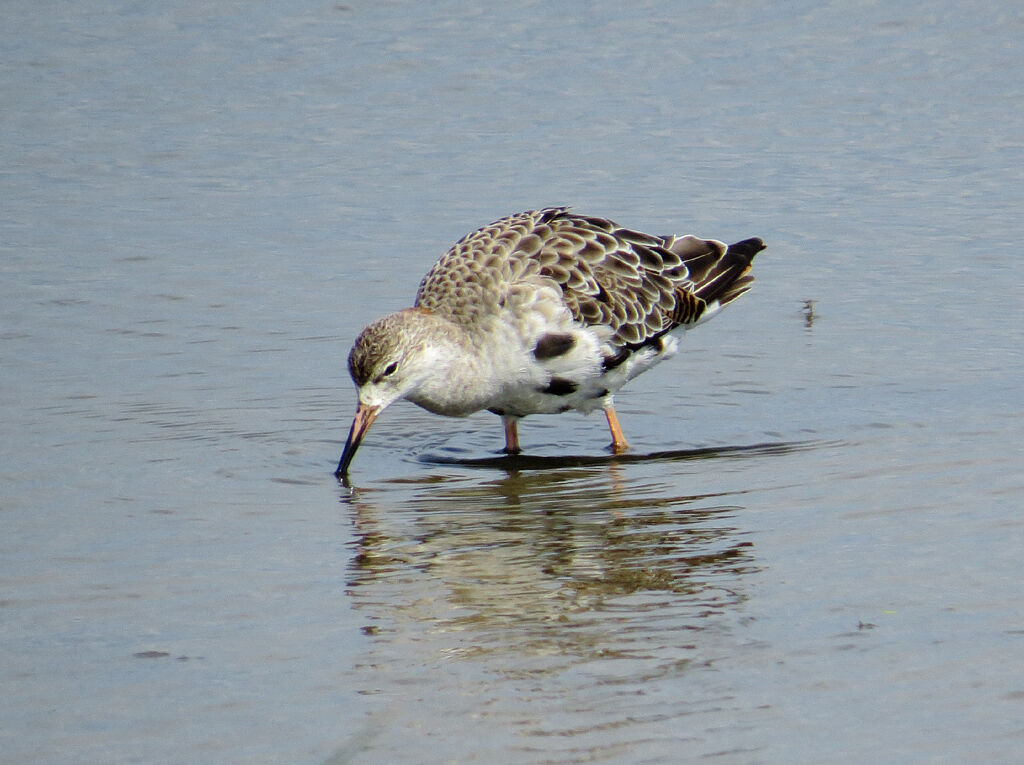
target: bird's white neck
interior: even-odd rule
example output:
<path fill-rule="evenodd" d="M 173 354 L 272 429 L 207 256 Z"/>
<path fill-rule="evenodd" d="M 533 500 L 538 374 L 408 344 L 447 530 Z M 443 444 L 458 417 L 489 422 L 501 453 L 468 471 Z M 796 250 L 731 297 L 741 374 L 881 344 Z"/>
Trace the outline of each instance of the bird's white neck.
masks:
<path fill-rule="evenodd" d="M 508 380 L 510 374 L 515 376 L 515 363 L 512 358 L 504 358 L 494 353 L 497 343 L 481 342 L 479 336 L 476 343 L 459 325 L 446 321 L 445 331 L 432 334 L 430 344 L 420 352 L 425 372 L 414 390 L 405 396 L 408 400 L 434 413 L 450 416 L 464 416 L 489 407 L 501 385 Z M 453 381 L 458 381 L 457 386 L 453 386 Z"/>

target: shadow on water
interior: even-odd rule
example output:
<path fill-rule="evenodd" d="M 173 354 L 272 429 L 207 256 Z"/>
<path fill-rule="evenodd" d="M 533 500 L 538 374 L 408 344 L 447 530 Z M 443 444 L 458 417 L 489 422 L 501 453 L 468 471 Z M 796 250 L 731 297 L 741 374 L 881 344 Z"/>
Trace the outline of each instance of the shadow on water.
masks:
<path fill-rule="evenodd" d="M 442 455 L 425 455 L 419 459 L 425 464 L 452 465 L 471 468 L 502 469 L 510 471 L 529 470 L 545 470 L 569 467 L 584 467 L 606 465 L 660 462 L 678 462 L 705 459 L 786 454 L 826 446 L 827 442 L 810 440 L 806 441 L 778 442 L 660 451 L 643 454 L 628 452 L 622 454 L 542 456 L 523 454 L 464 459 Z"/>

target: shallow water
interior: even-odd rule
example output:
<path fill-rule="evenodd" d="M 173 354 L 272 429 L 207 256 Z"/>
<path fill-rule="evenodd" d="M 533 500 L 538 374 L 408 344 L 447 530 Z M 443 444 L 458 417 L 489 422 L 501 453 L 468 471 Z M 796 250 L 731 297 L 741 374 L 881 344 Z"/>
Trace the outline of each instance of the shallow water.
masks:
<path fill-rule="evenodd" d="M 1022 363 L 1022 11 L 1010 3 L 589 4 L 582 14 L 551 4 L 86 3 L 7 3 L 3 28 L 0 384 L 0 551 L 0 762 L 720 762 L 724 763 L 1018 761 L 1024 751 L 1024 616 L 1021 609 Z M 610 456 L 604 419 L 573 414 L 524 420 L 521 458 L 502 457 L 500 420 L 489 414 L 449 421 L 399 403 L 376 422 L 353 465 L 351 490 L 331 476 L 356 403 L 344 356 L 363 323 L 409 303 L 423 271 L 458 236 L 509 211 L 563 203 L 644 230 L 767 240 L 753 291 L 683 341 L 683 353 L 637 380 L 616 398 L 632 452 Z"/>

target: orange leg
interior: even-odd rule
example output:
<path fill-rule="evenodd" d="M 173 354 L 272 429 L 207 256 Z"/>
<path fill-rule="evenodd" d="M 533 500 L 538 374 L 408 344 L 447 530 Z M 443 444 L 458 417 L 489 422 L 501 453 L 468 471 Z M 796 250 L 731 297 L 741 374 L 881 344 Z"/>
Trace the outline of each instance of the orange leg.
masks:
<path fill-rule="evenodd" d="M 609 403 L 603 409 L 606 416 L 612 437 L 612 441 L 610 448 L 616 453 L 620 453 L 628 450 L 629 445 L 624 436 L 615 411 L 613 405 Z"/>
<path fill-rule="evenodd" d="M 506 444 L 504 450 L 507 454 L 517 454 L 521 452 L 517 429 L 517 418 L 509 417 L 503 417 Z"/>

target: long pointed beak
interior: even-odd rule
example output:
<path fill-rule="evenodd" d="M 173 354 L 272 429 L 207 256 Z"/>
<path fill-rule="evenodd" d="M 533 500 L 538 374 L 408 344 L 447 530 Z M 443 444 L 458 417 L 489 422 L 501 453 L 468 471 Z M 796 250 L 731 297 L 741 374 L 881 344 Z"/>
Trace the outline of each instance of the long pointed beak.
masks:
<path fill-rule="evenodd" d="M 340 479 L 346 477 L 349 466 L 364 436 L 380 411 L 380 406 L 369 406 L 360 402 L 353 420 L 348 438 L 345 445 L 335 476 Z"/>

